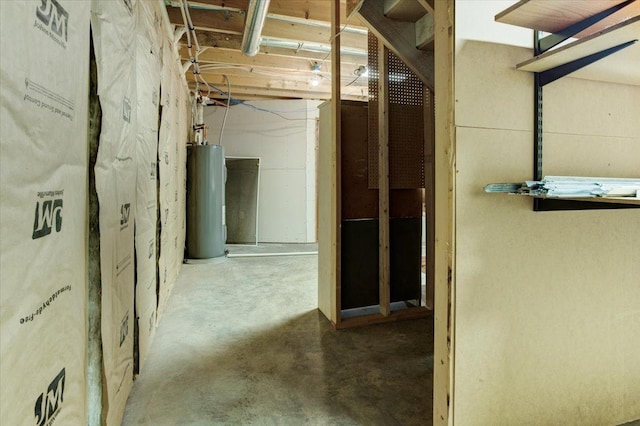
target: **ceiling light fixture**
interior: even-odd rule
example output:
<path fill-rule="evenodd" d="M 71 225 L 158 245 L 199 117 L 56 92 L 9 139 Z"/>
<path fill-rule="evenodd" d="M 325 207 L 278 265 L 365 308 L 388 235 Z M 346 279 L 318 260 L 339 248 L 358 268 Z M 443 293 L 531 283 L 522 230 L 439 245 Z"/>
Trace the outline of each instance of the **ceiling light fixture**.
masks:
<path fill-rule="evenodd" d="M 321 79 L 320 73 L 321 67 L 319 63 L 318 62 L 314 62 L 311 67 L 311 69 L 313 73 L 313 75 L 310 81 L 310 85 L 314 87 L 316 87 L 320 85 Z"/>

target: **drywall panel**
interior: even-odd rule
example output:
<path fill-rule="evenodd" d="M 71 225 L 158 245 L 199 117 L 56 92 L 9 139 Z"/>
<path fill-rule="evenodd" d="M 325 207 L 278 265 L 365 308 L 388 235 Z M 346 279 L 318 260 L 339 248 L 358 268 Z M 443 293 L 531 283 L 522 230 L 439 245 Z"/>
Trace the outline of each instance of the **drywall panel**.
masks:
<path fill-rule="evenodd" d="M 474 29 L 462 29 L 456 41 L 456 212 L 455 329 L 453 421 L 458 425 L 562 424 L 571 425 L 620 424 L 640 417 L 640 400 L 630 396 L 640 394 L 640 364 L 632 354 L 640 353 L 639 319 L 640 281 L 640 213 L 636 210 L 599 211 L 533 212 L 530 198 L 483 193 L 483 185 L 494 182 L 517 182 L 532 178 L 532 107 L 532 84 L 530 79 L 513 68 L 516 58 L 530 54 L 530 49 L 511 46 L 511 41 L 498 37 L 495 44 L 482 41 L 484 33 L 499 34 L 492 19 L 481 20 L 483 9 L 493 7 L 493 2 L 457 2 L 455 15 L 463 22 L 475 20 Z M 640 95 L 635 87 L 566 78 L 545 87 L 544 174 L 577 174 L 640 177 L 640 156 L 638 106 Z"/>
<path fill-rule="evenodd" d="M 0 96 L 0 325 L 0 423 L 4 425 L 38 424 L 86 424 L 87 312 L 86 275 L 87 231 L 87 187 L 89 51 L 89 2 L 62 1 L 0 2 L 0 50 L 2 54 Z"/>
<path fill-rule="evenodd" d="M 640 177 L 640 159 L 638 155 L 638 147 L 640 147 L 640 137 L 631 138 L 545 133 L 544 138 L 544 174 L 552 176 L 565 175 L 584 176 L 621 177 Z"/>
<path fill-rule="evenodd" d="M 223 133 L 222 144 L 225 148 L 225 155 L 232 157 L 260 157 L 261 176 L 259 191 L 259 208 L 258 241 L 263 242 L 306 242 L 315 241 L 315 138 L 316 118 L 317 114 L 315 102 L 296 101 L 255 101 L 242 105 L 233 106 L 229 109 Z M 224 119 L 225 108 L 215 106 L 205 108 L 205 121 L 208 126 L 208 135 L 209 143 L 218 143 L 220 134 L 220 128 Z"/>
<path fill-rule="evenodd" d="M 556 81 L 544 87 L 543 92 L 544 132 L 614 137 L 640 138 L 640 126 L 638 126 L 638 117 L 640 117 L 640 87 L 580 79 L 570 78 L 565 78 Z"/>
<path fill-rule="evenodd" d="M 474 78 L 455 78 L 455 120 L 457 126 L 527 130 L 533 130 L 533 74 L 515 70 L 515 63 L 530 56 L 530 49 L 472 40 L 457 40 L 456 75 L 470 75 Z"/>
<path fill-rule="evenodd" d="M 530 170 L 530 133 L 499 130 L 457 128 L 457 225 L 456 318 L 455 423 L 460 425 L 533 424 L 617 424 L 640 416 L 640 401 L 629 398 L 630 394 L 640 395 L 640 364 L 629 354 L 640 353 L 639 314 L 638 301 L 640 297 L 638 253 L 640 237 L 640 218 L 637 211 L 532 212 L 530 198 L 482 193 L 483 183 L 524 179 Z M 635 158 L 640 158 L 640 153 L 636 147 Z"/>
<path fill-rule="evenodd" d="M 305 170 L 297 170 L 261 169 L 260 186 L 262 190 L 259 200 L 259 242 L 296 242 L 301 243 L 306 241 L 307 230 L 305 220 L 305 201 L 306 191 L 304 186 L 298 183 L 305 181 Z M 268 188 L 275 189 L 267 195 L 264 191 Z"/>

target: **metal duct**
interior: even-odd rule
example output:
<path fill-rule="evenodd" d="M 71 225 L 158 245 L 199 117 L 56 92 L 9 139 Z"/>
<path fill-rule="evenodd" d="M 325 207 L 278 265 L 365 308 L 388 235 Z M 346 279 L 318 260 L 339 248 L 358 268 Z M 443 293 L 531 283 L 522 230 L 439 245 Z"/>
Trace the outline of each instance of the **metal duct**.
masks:
<path fill-rule="evenodd" d="M 241 48 L 242 53 L 246 56 L 252 57 L 258 53 L 260 46 L 260 37 L 269 6 L 270 0 L 249 0 L 249 1 L 245 26 Z"/>

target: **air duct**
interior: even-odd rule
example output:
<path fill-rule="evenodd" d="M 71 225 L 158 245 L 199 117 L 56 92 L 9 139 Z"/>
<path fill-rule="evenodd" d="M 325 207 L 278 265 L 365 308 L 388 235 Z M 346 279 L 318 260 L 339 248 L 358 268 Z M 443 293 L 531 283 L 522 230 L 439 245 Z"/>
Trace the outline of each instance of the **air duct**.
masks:
<path fill-rule="evenodd" d="M 249 0 L 247 11 L 247 15 L 241 48 L 243 54 L 250 57 L 255 56 L 258 52 L 260 48 L 260 38 L 268 10 L 270 0 Z"/>

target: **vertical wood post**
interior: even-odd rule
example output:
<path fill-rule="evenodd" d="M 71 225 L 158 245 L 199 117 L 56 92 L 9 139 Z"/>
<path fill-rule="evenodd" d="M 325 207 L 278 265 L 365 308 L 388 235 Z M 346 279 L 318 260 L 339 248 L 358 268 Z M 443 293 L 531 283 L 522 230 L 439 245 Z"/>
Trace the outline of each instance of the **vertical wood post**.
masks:
<path fill-rule="evenodd" d="M 452 355 L 455 351 L 455 298 L 455 226 L 455 140 L 454 63 L 455 51 L 454 47 L 455 27 L 455 0 L 438 0 L 435 5 L 434 46 L 435 68 L 435 113 L 436 133 L 434 157 L 435 177 L 435 284 L 434 329 L 434 380 L 433 403 L 433 426 L 445 426 L 455 423 L 453 405 L 455 401 L 455 388 L 453 384 L 454 359 Z"/>
<path fill-rule="evenodd" d="M 333 290 L 331 294 L 331 315 L 337 327 L 341 321 L 341 215 L 341 178 L 340 174 L 341 168 L 341 98 L 340 51 L 340 1 L 334 0 L 332 4 L 331 15 L 331 32 L 332 36 L 331 47 L 332 108 L 332 145 L 331 154 L 332 158 L 331 191 L 332 216 L 331 235 L 332 247 L 331 278 Z"/>
<path fill-rule="evenodd" d="M 390 259 L 389 216 L 389 131 L 388 104 L 389 100 L 388 57 L 388 50 L 383 41 L 379 39 L 378 50 L 378 68 L 379 72 L 378 81 L 378 173 L 379 199 L 379 299 L 380 313 L 384 316 L 390 315 Z"/>

